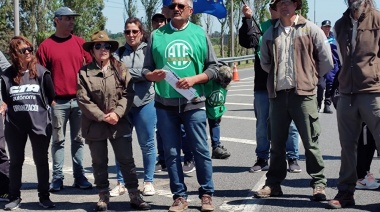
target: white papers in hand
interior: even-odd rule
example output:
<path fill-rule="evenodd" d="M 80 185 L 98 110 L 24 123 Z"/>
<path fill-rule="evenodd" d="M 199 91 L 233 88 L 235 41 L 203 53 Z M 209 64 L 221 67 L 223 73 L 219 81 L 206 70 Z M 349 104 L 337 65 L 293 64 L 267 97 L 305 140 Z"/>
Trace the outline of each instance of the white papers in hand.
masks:
<path fill-rule="evenodd" d="M 167 66 L 165 66 L 162 68 L 166 73 L 165 80 L 179 93 L 188 100 L 190 101 L 196 98 L 197 97 L 197 93 L 195 89 L 191 87 L 188 89 L 182 89 L 177 87 L 176 84 L 180 78 L 180 77 Z"/>

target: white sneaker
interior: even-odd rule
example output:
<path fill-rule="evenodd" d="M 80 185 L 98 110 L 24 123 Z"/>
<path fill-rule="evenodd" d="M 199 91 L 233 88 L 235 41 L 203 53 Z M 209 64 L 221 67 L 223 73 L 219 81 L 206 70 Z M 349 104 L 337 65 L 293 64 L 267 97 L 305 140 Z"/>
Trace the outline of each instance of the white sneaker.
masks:
<path fill-rule="evenodd" d="M 376 189 L 380 187 L 380 183 L 377 182 L 373 176 L 373 174 L 369 172 L 368 172 L 364 179 L 361 180 L 359 179 L 356 184 L 355 188 L 358 189 L 367 189 L 372 190 Z"/>
<path fill-rule="evenodd" d="M 124 185 L 123 185 L 119 183 L 118 183 L 115 188 L 113 188 L 110 192 L 110 196 L 113 197 L 119 196 L 125 194 L 127 190 Z"/>
<path fill-rule="evenodd" d="M 148 182 L 144 182 L 144 186 L 143 190 L 142 195 L 147 196 L 153 196 L 155 194 L 155 190 L 153 184 L 154 183 Z"/>

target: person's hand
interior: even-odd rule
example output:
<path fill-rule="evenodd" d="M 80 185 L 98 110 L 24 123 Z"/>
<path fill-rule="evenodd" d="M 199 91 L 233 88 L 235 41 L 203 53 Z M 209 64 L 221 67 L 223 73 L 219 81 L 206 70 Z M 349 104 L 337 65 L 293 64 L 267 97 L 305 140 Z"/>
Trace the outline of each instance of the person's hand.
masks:
<path fill-rule="evenodd" d="M 166 75 L 165 71 L 160 69 L 157 69 L 152 72 L 147 73 L 145 76 L 149 81 L 157 82 L 162 80 L 164 79 Z"/>
<path fill-rule="evenodd" d="M 245 4 L 244 4 L 242 10 L 244 16 L 246 16 L 244 17 L 249 19 L 252 18 L 252 14 L 253 14 L 252 10 Z"/>
<path fill-rule="evenodd" d="M 0 113 L 4 116 L 5 116 L 5 112 L 7 108 L 7 104 L 3 102 L 2 103 L 0 107 Z"/>
<path fill-rule="evenodd" d="M 57 103 L 53 100 L 51 104 L 51 107 L 54 107 L 56 104 Z"/>
<path fill-rule="evenodd" d="M 119 117 L 115 112 L 111 112 L 111 113 L 106 114 L 104 118 L 104 121 L 112 125 L 116 125 L 118 122 L 120 118 Z"/>
<path fill-rule="evenodd" d="M 193 78 L 191 77 L 184 77 L 186 78 L 179 79 L 177 83 L 176 84 L 177 88 L 184 89 L 188 89 L 194 85 L 195 84 Z"/>

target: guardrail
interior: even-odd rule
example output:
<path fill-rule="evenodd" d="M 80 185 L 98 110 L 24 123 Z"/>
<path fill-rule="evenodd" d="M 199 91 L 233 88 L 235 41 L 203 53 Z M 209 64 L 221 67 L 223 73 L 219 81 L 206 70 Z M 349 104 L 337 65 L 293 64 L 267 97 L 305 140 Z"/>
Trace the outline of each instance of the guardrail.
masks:
<path fill-rule="evenodd" d="M 238 62 L 240 64 L 241 61 L 245 61 L 250 60 L 254 61 L 254 56 L 255 56 L 253 53 L 252 55 L 248 55 L 235 57 L 219 58 L 218 60 L 220 60 L 230 65 L 231 65 L 235 62 Z"/>

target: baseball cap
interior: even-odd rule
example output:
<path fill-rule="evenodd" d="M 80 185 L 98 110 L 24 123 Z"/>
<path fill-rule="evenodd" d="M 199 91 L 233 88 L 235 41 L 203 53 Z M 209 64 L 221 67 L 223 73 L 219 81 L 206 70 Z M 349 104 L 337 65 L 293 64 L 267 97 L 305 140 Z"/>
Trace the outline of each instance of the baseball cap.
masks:
<path fill-rule="evenodd" d="M 322 26 L 331 26 L 331 21 L 329 20 L 325 20 L 322 22 Z"/>
<path fill-rule="evenodd" d="M 166 21 L 166 18 L 163 14 L 159 13 L 157 13 L 153 15 L 151 20 L 154 21 L 152 20 L 159 19 L 165 19 Z"/>
<path fill-rule="evenodd" d="M 67 16 L 80 16 L 80 15 L 74 12 L 74 11 L 67 7 L 61 7 L 55 11 L 54 16 L 54 17 Z"/>

